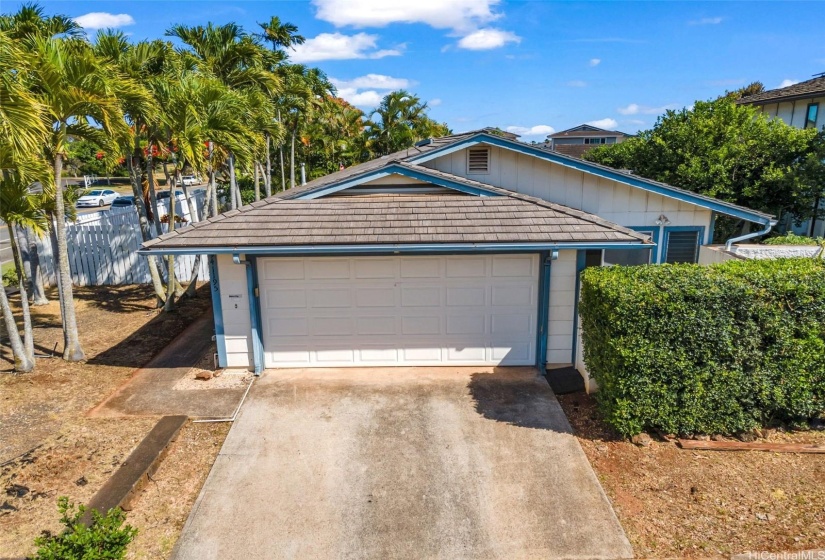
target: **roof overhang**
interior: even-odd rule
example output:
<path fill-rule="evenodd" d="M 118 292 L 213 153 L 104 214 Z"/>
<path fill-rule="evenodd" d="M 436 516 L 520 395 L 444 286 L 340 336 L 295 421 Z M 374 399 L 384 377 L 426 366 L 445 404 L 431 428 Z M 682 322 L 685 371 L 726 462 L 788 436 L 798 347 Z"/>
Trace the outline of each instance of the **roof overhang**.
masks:
<path fill-rule="evenodd" d="M 825 90 L 821 91 L 809 92 L 806 93 L 790 95 L 757 100 L 749 100 L 746 98 L 742 98 L 736 101 L 736 104 L 745 105 L 761 106 L 770 104 L 788 102 L 800 100 L 812 100 L 816 98 L 820 98 L 825 97 Z"/>
<path fill-rule="evenodd" d="M 656 244 L 639 240 L 638 242 L 562 243 L 495 243 L 401 244 L 361 245 L 315 245 L 293 246 L 285 245 L 226 247 L 196 247 L 142 248 L 137 253 L 143 255 L 178 255 L 201 254 L 209 255 L 232 254 L 282 256 L 370 255 L 405 254 L 454 254 L 477 253 L 522 253 L 565 250 L 640 249 L 652 249 Z"/>
<path fill-rule="evenodd" d="M 604 178 L 708 209 L 715 212 L 763 225 L 776 224 L 775 217 L 733 204 L 714 199 L 661 183 L 625 174 L 611 168 L 538 148 L 519 142 L 512 141 L 486 133 L 479 133 L 462 140 L 408 159 L 411 163 L 422 163 L 479 144 L 492 145 L 538 158 Z"/>

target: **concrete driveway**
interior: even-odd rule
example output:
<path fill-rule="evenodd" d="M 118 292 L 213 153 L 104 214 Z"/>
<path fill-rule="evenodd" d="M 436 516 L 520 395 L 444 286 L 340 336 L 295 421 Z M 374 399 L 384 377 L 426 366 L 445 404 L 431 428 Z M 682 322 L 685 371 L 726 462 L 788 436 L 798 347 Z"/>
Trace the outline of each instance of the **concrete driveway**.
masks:
<path fill-rule="evenodd" d="M 378 368 L 374 369 L 286 370 L 267 372 L 253 386 L 194 507 L 173 555 L 177 560 L 307 558 L 446 558 L 627 558 L 633 552 L 614 513 L 548 384 L 530 368 Z"/>

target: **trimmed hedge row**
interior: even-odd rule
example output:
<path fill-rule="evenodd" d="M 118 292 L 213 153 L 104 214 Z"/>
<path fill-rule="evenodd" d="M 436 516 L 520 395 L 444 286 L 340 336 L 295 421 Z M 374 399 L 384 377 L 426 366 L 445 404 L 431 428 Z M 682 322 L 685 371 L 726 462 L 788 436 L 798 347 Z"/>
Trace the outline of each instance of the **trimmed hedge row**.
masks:
<path fill-rule="evenodd" d="M 825 261 L 810 259 L 730 261 L 714 266 L 682 265 L 589 268 L 583 273 L 580 305 L 585 363 L 600 387 L 596 397 L 605 419 L 623 435 L 632 435 L 651 428 L 674 434 L 734 434 L 776 421 L 798 423 L 825 411 Z"/>

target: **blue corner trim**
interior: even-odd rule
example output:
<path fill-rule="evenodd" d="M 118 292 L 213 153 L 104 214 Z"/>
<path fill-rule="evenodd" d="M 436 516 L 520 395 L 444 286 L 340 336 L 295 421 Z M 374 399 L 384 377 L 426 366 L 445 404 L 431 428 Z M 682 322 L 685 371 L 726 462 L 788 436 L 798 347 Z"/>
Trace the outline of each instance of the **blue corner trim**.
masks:
<path fill-rule="evenodd" d="M 249 301 L 252 344 L 253 354 L 254 372 L 257 376 L 263 371 L 264 361 L 264 357 L 263 346 L 261 336 L 261 325 L 260 298 L 258 297 L 257 280 L 257 270 L 255 257 L 247 257 L 245 263 L 246 267 L 247 283 Z"/>
<path fill-rule="evenodd" d="M 578 309 L 580 293 L 581 277 L 581 272 L 585 269 L 586 261 L 586 250 L 578 250 L 576 258 L 576 274 L 575 281 L 574 304 L 573 330 L 572 335 L 572 339 L 571 362 L 575 368 L 577 353 L 578 323 L 579 321 Z"/>
<path fill-rule="evenodd" d="M 661 254 L 661 262 L 665 264 L 667 255 L 667 249 L 669 242 L 669 236 L 671 232 L 688 231 L 698 231 L 698 236 L 696 250 L 696 258 L 698 263 L 699 249 L 703 243 L 705 232 L 705 226 L 666 226 L 664 229 L 664 235 Z"/>
<path fill-rule="evenodd" d="M 219 276 L 216 256 L 210 255 L 208 259 L 210 278 L 210 282 L 216 342 L 218 357 L 218 366 L 222 368 L 227 367 L 227 361 L 224 324 L 223 318 Z"/>
<path fill-rule="evenodd" d="M 419 163 L 428 161 L 441 156 L 458 151 L 470 146 L 480 144 L 492 145 L 549 161 L 564 166 L 635 187 L 664 196 L 689 203 L 721 213 L 749 221 L 766 225 L 775 221 L 772 216 L 730 203 L 704 196 L 669 185 L 626 174 L 604 166 L 531 146 L 523 143 L 484 133 L 478 133 L 463 140 L 443 147 L 426 152 L 407 161 Z"/>
<path fill-rule="evenodd" d="M 550 252 L 544 251 L 539 254 L 539 282 L 538 307 L 537 318 L 538 322 L 536 352 L 536 365 L 539 369 L 540 375 L 546 375 L 548 338 L 549 330 L 549 304 L 552 256 Z"/>
<path fill-rule="evenodd" d="M 712 212 L 707 236 L 704 243 L 708 245 L 712 244 L 715 232 L 715 227 L 717 216 L 717 212 Z"/>
<path fill-rule="evenodd" d="M 420 171 L 396 164 L 391 164 L 373 171 L 364 173 L 344 182 L 322 186 L 310 191 L 298 194 L 294 199 L 316 199 L 357 186 L 369 181 L 378 179 L 395 174 L 422 181 L 468 194 L 479 196 L 503 196 L 500 192 L 470 185 L 457 181 L 453 181 L 427 172 L 425 167 Z"/>

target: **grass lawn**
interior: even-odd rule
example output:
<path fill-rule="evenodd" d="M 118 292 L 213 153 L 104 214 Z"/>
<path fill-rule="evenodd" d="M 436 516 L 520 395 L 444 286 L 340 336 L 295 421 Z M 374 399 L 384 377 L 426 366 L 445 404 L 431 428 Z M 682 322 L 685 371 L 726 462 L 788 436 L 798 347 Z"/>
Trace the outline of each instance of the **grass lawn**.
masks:
<path fill-rule="evenodd" d="M 594 398 L 583 394 L 559 396 L 560 401 L 582 446 L 611 501 L 638 558 L 702 557 L 724 557 L 745 552 L 782 552 L 825 548 L 825 455 L 757 452 L 698 451 L 682 450 L 673 443 L 655 441 L 648 447 L 639 447 L 619 437 L 599 419 Z M 825 445 L 825 431 L 791 432 L 772 431 L 765 440 Z"/>
<path fill-rule="evenodd" d="M 56 498 L 66 496 L 78 503 L 86 503 L 153 427 L 158 418 L 87 418 L 86 413 L 108 396 L 195 319 L 212 307 L 208 286 L 199 290 L 199 298 L 181 301 L 178 312 L 159 314 L 149 288 L 142 286 L 76 288 L 77 315 L 81 340 L 87 356 L 86 363 L 68 363 L 58 358 L 39 358 L 35 373 L 16 375 L 11 372 L 10 356 L 5 346 L 0 353 L 0 488 L 0 557 L 22 557 L 33 553 L 33 539 L 44 530 L 59 530 Z M 140 530 L 129 550 L 129 558 L 162 558 L 168 555 L 227 432 L 228 424 L 189 424 L 185 426 L 162 465 L 128 513 L 128 522 Z M 50 305 L 33 308 L 37 353 L 51 354 L 56 342 L 58 354 L 63 346 L 56 293 Z"/>

